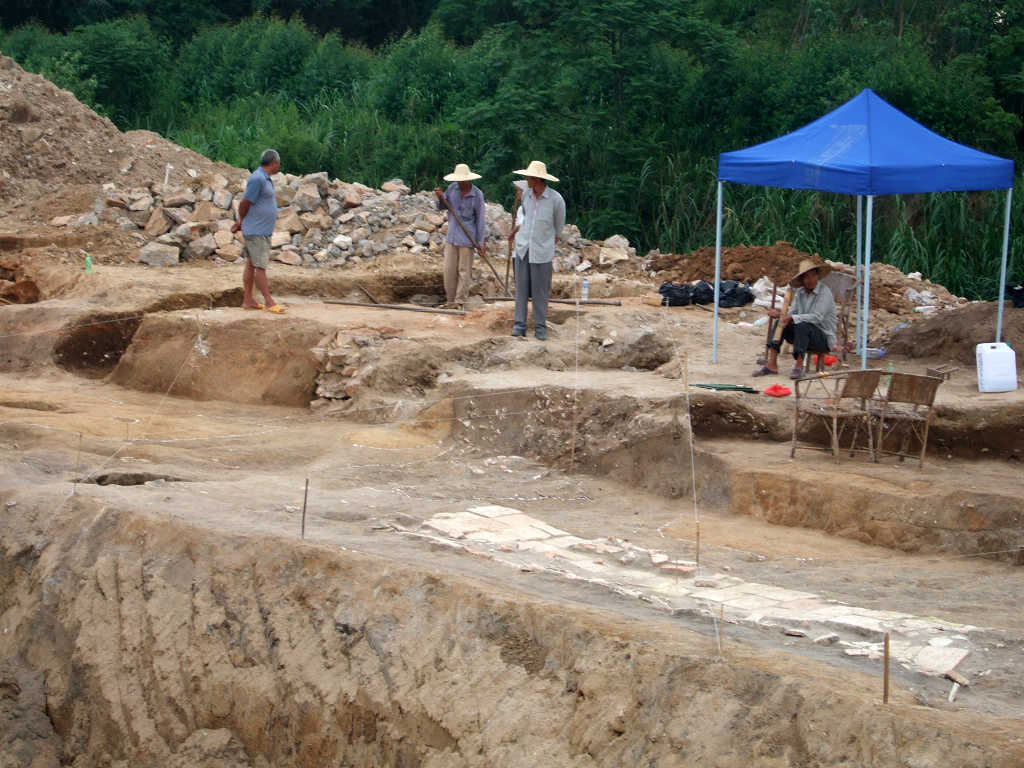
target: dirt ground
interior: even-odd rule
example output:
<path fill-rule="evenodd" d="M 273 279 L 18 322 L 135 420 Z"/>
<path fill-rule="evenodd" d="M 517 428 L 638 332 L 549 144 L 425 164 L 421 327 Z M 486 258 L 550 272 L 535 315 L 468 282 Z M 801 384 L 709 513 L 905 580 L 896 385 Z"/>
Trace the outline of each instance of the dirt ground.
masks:
<path fill-rule="evenodd" d="M 396 251 L 334 269 L 271 265 L 271 287 L 286 316 L 241 309 L 241 266 L 203 259 L 164 269 L 137 264 L 138 241 L 114 227 L 53 228 L 52 216 L 89 211 L 105 183 L 146 184 L 165 171 L 238 174 L 145 133 L 122 134 L 44 80 L 7 68 L 12 88 L 0 89 L 0 139 L 32 158 L 22 169 L 0 160 L 0 537 L 0 768 L 183 766 L 808 766 L 911 765 L 1018 766 L 1024 763 L 1021 728 L 1024 568 L 1024 393 L 979 394 L 972 349 L 995 325 L 995 305 L 959 302 L 942 289 L 882 267 L 873 272 L 870 343 L 888 350 L 873 366 L 917 373 L 942 362 L 960 366 L 939 389 L 925 463 L 801 451 L 790 459 L 793 397 L 769 398 L 760 389 L 789 379 L 751 377 L 764 337 L 760 307 L 723 310 L 718 329 L 718 361 L 712 360 L 713 322 L 708 308 L 658 308 L 642 300 L 664 280 L 707 278 L 707 253 L 656 256 L 653 278 L 633 260 L 591 276 L 591 297 L 619 300 L 619 305 L 552 304 L 548 342 L 510 338 L 511 305 L 479 298 L 495 291 L 479 264 L 478 290 L 465 314 L 417 312 L 328 303 L 426 301 L 443 294 L 439 256 Z M 707 589 L 723 580 L 808 595 L 844 612 L 832 639 L 796 613 L 786 625 L 707 608 L 671 610 L 616 575 L 623 543 L 659 555 L 660 589 Z M 574 570 L 527 563 L 515 542 L 481 543 L 431 534 L 430 522 L 499 505 L 590 546 Z M 865 612 L 927 627 L 932 649 L 962 654 L 938 673 L 894 663 L 889 701 L 881 704 L 880 628 L 854 621 Z M 785 274 L 803 254 L 780 244 L 729 249 L 726 278 Z M 931 288 L 947 310 L 915 314 L 907 287 Z M 1024 350 L 1020 310 L 1006 309 L 1005 338 Z M 578 295 L 580 273 L 556 274 L 553 296 Z M 751 385 L 754 394 L 702 388 L 707 384 Z"/>

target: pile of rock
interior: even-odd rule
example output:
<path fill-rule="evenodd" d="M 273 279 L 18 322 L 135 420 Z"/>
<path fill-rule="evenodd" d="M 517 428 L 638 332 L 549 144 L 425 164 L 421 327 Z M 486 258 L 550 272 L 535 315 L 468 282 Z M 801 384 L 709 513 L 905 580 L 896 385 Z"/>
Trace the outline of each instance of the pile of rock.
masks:
<path fill-rule="evenodd" d="M 271 241 L 273 260 L 296 266 L 335 267 L 371 260 L 385 252 L 441 253 L 448 227 L 446 213 L 439 211 L 432 191 L 414 193 L 399 179 L 392 179 L 379 189 L 329 178 L 325 171 L 301 176 L 278 174 L 273 178 L 279 213 Z M 89 213 L 57 217 L 50 222 L 55 226 L 98 226 L 103 218 L 136 235 L 140 242 L 139 261 L 156 266 L 174 265 L 183 260 L 214 258 L 232 262 L 241 257 L 242 240 L 231 232 L 247 176 L 230 179 L 220 173 L 200 178 L 194 170 L 188 173 L 195 179 L 189 186 L 166 186 L 155 182 L 147 187 L 120 189 L 114 184 L 104 185 L 104 195 Z M 557 248 L 554 271 L 587 270 L 636 260 L 636 251 L 621 234 L 599 242 L 583 239 L 576 225 L 567 225 Z M 500 204 L 486 204 L 488 252 L 503 255 L 513 218 Z"/>

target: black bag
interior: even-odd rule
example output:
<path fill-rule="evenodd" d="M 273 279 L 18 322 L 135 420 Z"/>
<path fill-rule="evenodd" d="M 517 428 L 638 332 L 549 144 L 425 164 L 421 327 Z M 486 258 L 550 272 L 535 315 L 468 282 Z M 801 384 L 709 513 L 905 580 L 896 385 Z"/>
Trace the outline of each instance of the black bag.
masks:
<path fill-rule="evenodd" d="M 657 291 L 662 297 L 662 305 L 667 306 L 685 306 L 691 304 L 692 288 L 688 283 L 677 284 L 670 282 L 663 282 Z"/>
<path fill-rule="evenodd" d="M 1015 308 L 1024 308 L 1024 283 L 1015 287 L 1009 288 L 1006 289 L 1007 296 L 1012 302 L 1012 306 Z"/>
<path fill-rule="evenodd" d="M 720 290 L 719 305 L 722 307 L 742 307 L 749 303 L 753 302 L 755 297 L 747 284 L 738 282 L 733 280 L 726 280 L 721 283 Z"/>
<path fill-rule="evenodd" d="M 695 304 L 709 304 L 714 302 L 714 291 L 713 284 L 705 280 L 701 280 L 694 285 L 692 291 L 692 302 Z"/>

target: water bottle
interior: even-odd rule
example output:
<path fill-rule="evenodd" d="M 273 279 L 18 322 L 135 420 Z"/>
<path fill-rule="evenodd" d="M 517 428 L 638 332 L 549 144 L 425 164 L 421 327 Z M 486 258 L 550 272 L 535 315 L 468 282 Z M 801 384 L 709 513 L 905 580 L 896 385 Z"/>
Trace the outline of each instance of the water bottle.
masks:
<path fill-rule="evenodd" d="M 582 283 L 581 292 L 581 300 L 586 301 L 589 297 L 589 278 L 584 278 Z"/>
<path fill-rule="evenodd" d="M 84 270 L 86 274 L 90 274 L 93 272 L 91 256 L 87 254 L 85 258 Z"/>

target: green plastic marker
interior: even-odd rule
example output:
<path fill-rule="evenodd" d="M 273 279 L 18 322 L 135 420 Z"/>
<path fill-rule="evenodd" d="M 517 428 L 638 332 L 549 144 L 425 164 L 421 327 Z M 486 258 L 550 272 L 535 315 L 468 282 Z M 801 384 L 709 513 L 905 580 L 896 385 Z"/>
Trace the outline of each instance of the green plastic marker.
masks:
<path fill-rule="evenodd" d="M 93 273 L 91 255 L 86 255 L 85 259 L 85 263 L 84 270 L 87 275 Z"/>

